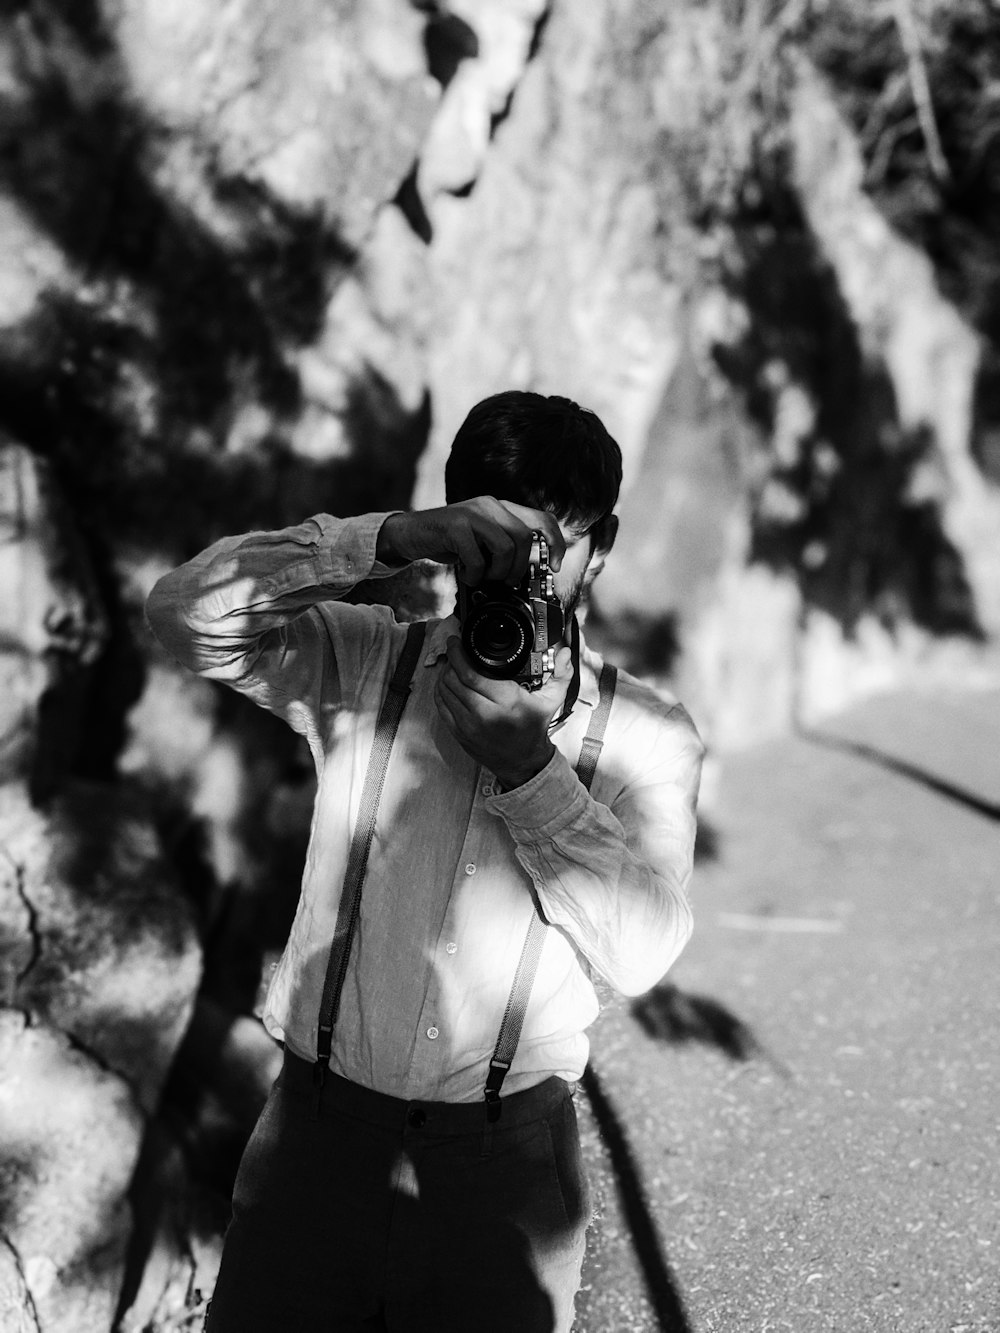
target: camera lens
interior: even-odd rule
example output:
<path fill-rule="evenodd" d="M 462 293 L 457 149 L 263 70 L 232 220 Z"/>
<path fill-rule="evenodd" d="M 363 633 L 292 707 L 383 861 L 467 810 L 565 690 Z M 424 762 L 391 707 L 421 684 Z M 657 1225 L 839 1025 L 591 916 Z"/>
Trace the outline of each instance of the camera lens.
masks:
<path fill-rule="evenodd" d="M 530 656 L 534 642 L 534 626 L 529 607 L 512 599 L 503 601 L 490 600 L 472 612 L 463 625 L 463 643 L 473 663 L 481 673 L 496 678 L 514 678 Z"/>
<path fill-rule="evenodd" d="M 472 638 L 477 655 L 493 664 L 500 665 L 513 660 L 523 648 L 525 640 L 524 629 L 513 616 L 504 612 L 494 612 L 483 617 L 473 628 Z"/>

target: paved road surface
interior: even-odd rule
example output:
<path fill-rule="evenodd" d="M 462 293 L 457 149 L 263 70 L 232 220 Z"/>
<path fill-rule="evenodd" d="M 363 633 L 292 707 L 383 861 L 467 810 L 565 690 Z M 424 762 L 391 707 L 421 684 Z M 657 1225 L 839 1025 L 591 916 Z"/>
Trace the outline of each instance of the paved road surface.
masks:
<path fill-rule="evenodd" d="M 824 726 L 825 739 L 785 739 L 728 761 L 714 818 L 718 857 L 699 863 L 694 886 L 697 932 L 665 988 L 641 1003 L 642 1026 L 629 1005 L 605 1013 L 594 1028 L 592 1099 L 581 1101 L 584 1141 L 602 1217 L 592 1234 L 576 1322 L 581 1333 L 998 1333 L 1000 1318 L 1000 691 L 893 697 L 872 701 Z"/>

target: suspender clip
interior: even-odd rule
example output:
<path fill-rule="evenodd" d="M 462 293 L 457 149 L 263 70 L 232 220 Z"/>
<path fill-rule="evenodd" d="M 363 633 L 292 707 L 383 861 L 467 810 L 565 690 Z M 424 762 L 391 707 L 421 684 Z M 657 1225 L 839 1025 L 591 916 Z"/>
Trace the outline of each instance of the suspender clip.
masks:
<path fill-rule="evenodd" d="M 497 1097 L 504 1079 L 511 1066 L 511 1062 L 502 1060 L 495 1056 L 490 1059 L 489 1071 L 486 1083 L 487 1094 L 493 1091 Z"/>
<path fill-rule="evenodd" d="M 326 1059 L 319 1058 L 313 1063 L 312 1078 L 315 1094 L 314 1115 L 317 1120 L 321 1116 L 323 1093 L 328 1065 Z"/>
<path fill-rule="evenodd" d="M 484 1097 L 486 1104 L 486 1113 L 487 1121 L 492 1124 L 499 1120 L 501 1113 L 500 1089 L 510 1066 L 510 1061 L 498 1060 L 495 1056 L 491 1059 L 489 1071 L 484 1090 Z"/>
<path fill-rule="evenodd" d="M 318 1027 L 317 1046 L 317 1062 L 321 1062 L 325 1065 L 329 1059 L 332 1047 L 332 1036 L 333 1024 L 320 1022 Z"/>

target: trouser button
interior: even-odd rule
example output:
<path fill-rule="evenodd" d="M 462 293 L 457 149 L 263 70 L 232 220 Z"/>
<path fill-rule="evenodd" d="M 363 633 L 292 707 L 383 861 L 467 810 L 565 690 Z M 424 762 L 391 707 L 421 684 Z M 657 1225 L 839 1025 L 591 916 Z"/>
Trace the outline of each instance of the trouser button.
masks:
<path fill-rule="evenodd" d="M 426 1123 L 427 1116 L 425 1111 L 418 1107 L 410 1110 L 408 1117 L 408 1122 L 411 1127 L 419 1129 L 423 1127 Z"/>

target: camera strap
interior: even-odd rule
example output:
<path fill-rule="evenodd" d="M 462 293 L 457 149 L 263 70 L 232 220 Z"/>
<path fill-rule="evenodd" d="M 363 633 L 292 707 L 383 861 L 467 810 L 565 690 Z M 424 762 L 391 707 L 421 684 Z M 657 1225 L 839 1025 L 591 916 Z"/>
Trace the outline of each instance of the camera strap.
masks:
<path fill-rule="evenodd" d="M 536 909 L 527 931 L 484 1088 L 487 1121 L 492 1124 L 501 1117 L 500 1089 L 513 1061 L 541 956 L 547 926 Z M 589 792 L 598 765 L 615 691 L 617 676 L 616 668 L 605 662 L 599 680 L 599 699 L 582 746 L 576 772 L 582 784 Z"/>
<path fill-rule="evenodd" d="M 550 736 L 562 727 L 568 719 L 578 699 L 581 681 L 580 648 L 580 630 L 578 620 L 574 614 L 570 623 L 570 641 L 573 671 L 562 711 L 549 725 L 548 732 Z"/>
<path fill-rule="evenodd" d="M 352 944 L 359 915 L 364 876 L 374 833 L 377 811 L 392 748 L 404 707 L 411 690 L 412 676 L 419 658 L 426 630 L 426 622 L 416 621 L 408 625 L 405 643 L 398 659 L 377 719 L 370 759 L 362 791 L 358 817 L 351 844 L 334 934 L 328 958 L 319 1016 L 314 1081 L 322 1087 L 332 1046 L 332 1034 L 338 1012 Z"/>

